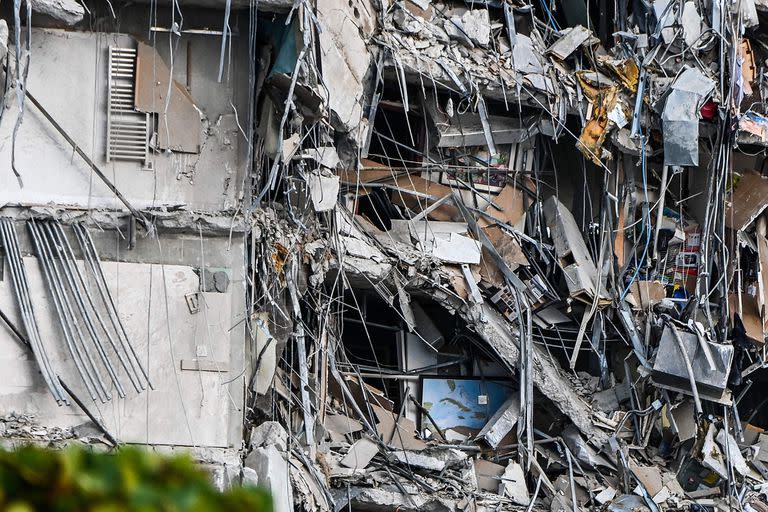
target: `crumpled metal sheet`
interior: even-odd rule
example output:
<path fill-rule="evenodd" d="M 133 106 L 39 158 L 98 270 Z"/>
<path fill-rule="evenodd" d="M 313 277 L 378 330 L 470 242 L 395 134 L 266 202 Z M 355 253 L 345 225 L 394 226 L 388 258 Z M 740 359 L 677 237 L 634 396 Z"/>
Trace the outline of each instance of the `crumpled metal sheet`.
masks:
<path fill-rule="evenodd" d="M 691 166 L 699 166 L 699 113 L 703 104 L 715 87 L 715 81 L 705 75 L 696 68 L 689 68 L 680 75 L 670 88 L 671 92 L 667 96 L 662 114 L 662 123 L 664 135 L 664 165 Z"/>

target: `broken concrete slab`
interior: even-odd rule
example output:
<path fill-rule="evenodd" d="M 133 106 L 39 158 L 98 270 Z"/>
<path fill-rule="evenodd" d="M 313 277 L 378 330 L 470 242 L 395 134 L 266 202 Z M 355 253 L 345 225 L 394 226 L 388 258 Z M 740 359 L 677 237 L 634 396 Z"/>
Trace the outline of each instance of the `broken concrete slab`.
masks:
<path fill-rule="evenodd" d="M 8 52 L 9 36 L 9 31 L 7 22 L 3 19 L 0 19 L 0 61 L 4 61 L 6 57 Z"/>
<path fill-rule="evenodd" d="M 412 14 L 412 10 L 420 9 L 409 2 L 408 3 L 414 7 L 410 8 L 406 7 L 404 1 L 395 11 L 393 15 L 393 21 L 400 29 L 407 33 L 416 34 L 425 29 L 418 15 Z"/>
<path fill-rule="evenodd" d="M 253 469 L 249 467 L 243 467 L 242 470 L 241 486 L 259 486 L 258 473 Z"/>
<path fill-rule="evenodd" d="M 484 124 L 479 113 L 472 112 L 456 113 L 451 117 L 437 109 L 432 101 L 426 104 L 436 134 L 438 147 L 454 148 L 470 146 L 484 146 L 487 142 Z M 508 144 L 515 145 L 528 141 L 538 133 L 538 128 L 535 118 L 528 117 L 521 119 L 489 115 L 487 121 L 494 141 L 497 145 Z"/>
<path fill-rule="evenodd" d="M 293 512 L 293 494 L 291 488 L 288 463 L 284 456 L 274 444 L 269 446 L 256 448 L 245 458 L 245 466 L 253 470 L 256 474 L 258 485 L 268 490 L 271 494 L 275 512 Z"/>
<path fill-rule="evenodd" d="M 500 492 L 500 485 L 506 470 L 505 466 L 500 465 L 484 459 L 475 459 L 473 462 L 478 488 L 489 492 L 498 493 Z"/>
<path fill-rule="evenodd" d="M 74 0 L 31 0 L 32 10 L 37 13 L 43 14 L 60 21 L 69 26 L 75 25 L 83 20 L 85 13 L 84 7 L 78 2 Z"/>
<path fill-rule="evenodd" d="M 462 443 L 468 439 L 468 436 L 460 433 L 452 429 L 447 429 L 443 431 L 447 442 L 454 443 Z"/>
<path fill-rule="evenodd" d="M 432 254 L 437 258 L 447 263 L 479 264 L 481 256 L 481 243 L 466 236 L 455 233 L 449 233 L 447 234 L 436 234 L 433 241 Z"/>
<path fill-rule="evenodd" d="M 467 454 L 457 449 L 449 448 L 450 449 L 427 450 L 419 452 L 403 450 L 391 451 L 388 455 L 391 459 L 400 463 L 417 468 L 434 471 L 442 471 L 448 464 L 452 465 L 466 460 Z"/>
<path fill-rule="evenodd" d="M 265 421 L 251 430 L 250 444 L 252 448 L 257 448 L 261 447 L 274 446 L 283 451 L 287 450 L 288 435 L 285 429 L 280 423 L 273 421 Z"/>
<path fill-rule="evenodd" d="M 379 444 L 367 437 L 363 437 L 352 445 L 347 453 L 339 463 L 343 466 L 356 470 L 365 469 L 373 458 L 379 451 Z"/>
<path fill-rule="evenodd" d="M 324 20 L 324 28 L 318 35 L 318 42 L 324 76 L 322 94 L 331 114 L 330 121 L 341 133 L 350 133 L 354 139 L 361 137 L 363 120 L 363 101 L 365 89 L 364 79 L 372 60 L 367 45 L 367 40 L 373 33 L 376 24 L 374 16 L 376 10 L 370 2 L 351 6 L 347 2 L 338 0 L 321 0 L 316 7 L 318 17 Z M 356 23 L 349 23 L 353 18 Z"/>
<path fill-rule="evenodd" d="M 354 510 L 377 509 L 389 510 L 402 509 L 427 512 L 442 512 L 448 510 L 458 510 L 458 500 L 438 493 L 429 493 L 419 492 L 405 481 L 402 485 L 404 492 L 394 485 L 371 487 L 354 486 L 350 488 L 335 488 L 331 490 L 337 511 L 348 509 Z"/>
<path fill-rule="evenodd" d="M 306 177 L 307 186 L 309 190 L 309 194 L 316 212 L 326 212 L 334 209 L 337 202 L 339 191 L 339 176 L 318 171 L 308 173 Z"/>
<path fill-rule="evenodd" d="M 343 414 L 326 414 L 324 421 L 324 424 L 327 430 L 333 431 L 339 434 L 344 435 L 356 432 L 363 430 L 363 426 L 360 422 L 349 417 Z"/>
<path fill-rule="evenodd" d="M 450 37 L 470 47 L 477 45 L 482 47 L 486 47 L 490 44 L 491 26 L 489 15 L 487 9 L 470 9 L 460 16 L 453 16 L 443 22 L 443 27 Z"/>
<path fill-rule="evenodd" d="M 534 345 L 533 360 L 533 377 L 536 388 L 551 400 L 563 414 L 567 416 L 590 441 L 600 445 L 607 440 L 608 434 L 593 426 L 591 407 L 576 393 L 571 385 L 563 376 L 561 371 L 541 349 Z M 469 306 L 462 314 L 475 329 L 479 336 L 489 344 L 503 361 L 511 367 L 517 367 L 520 355 L 519 342 L 516 331 L 512 331 L 508 324 L 501 314 L 487 304 Z"/>
<path fill-rule="evenodd" d="M 681 18 L 681 22 L 683 26 L 683 33 L 685 42 L 687 46 L 692 46 L 700 38 L 702 27 L 702 19 L 696 7 L 695 1 L 686 1 L 683 6 Z"/>
<path fill-rule="evenodd" d="M 517 463 L 513 461 L 509 461 L 505 470 L 501 477 L 498 493 L 501 495 L 509 498 L 515 503 L 519 505 L 530 505 L 530 498 L 526 484 L 525 474 L 521 466 Z"/>
<path fill-rule="evenodd" d="M 492 448 L 496 448 L 517 423 L 520 412 L 520 401 L 518 396 L 511 396 L 497 411 L 488 421 L 479 433 L 477 434 L 476 439 L 482 440 Z"/>
<path fill-rule="evenodd" d="M 592 37 L 592 31 L 578 24 L 577 26 L 564 30 L 561 37 L 547 49 L 547 53 L 551 54 L 561 60 L 563 60 L 570 56 L 572 53 L 586 41 Z"/>
<path fill-rule="evenodd" d="M 479 242 L 467 236 L 467 227 L 466 223 L 427 221 L 409 221 L 393 219 L 391 232 L 396 240 L 410 242 L 413 238 L 421 244 L 422 250 L 447 263 L 457 263 L 476 264 L 480 263 L 481 251 Z"/>
<path fill-rule="evenodd" d="M 584 294 L 592 298 L 596 295 L 603 297 L 602 285 L 598 280 L 598 274 L 596 265 L 590 254 L 583 237 L 572 214 L 556 197 L 552 196 L 544 202 L 544 212 L 548 227 L 550 231 L 559 261 L 565 275 L 567 284 L 571 297 L 577 297 Z"/>
<path fill-rule="evenodd" d="M 322 167 L 329 170 L 334 170 L 340 165 L 340 158 L 336 149 L 334 146 L 322 146 L 322 147 L 306 149 L 302 151 L 301 156 L 302 159 L 309 159 L 313 160 Z"/>

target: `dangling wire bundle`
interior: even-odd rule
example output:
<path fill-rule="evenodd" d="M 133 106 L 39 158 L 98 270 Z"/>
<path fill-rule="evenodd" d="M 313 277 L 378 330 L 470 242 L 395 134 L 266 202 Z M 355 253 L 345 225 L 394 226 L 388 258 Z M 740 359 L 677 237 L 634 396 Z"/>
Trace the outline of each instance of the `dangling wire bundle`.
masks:
<path fill-rule="evenodd" d="M 127 396 L 120 377 L 120 367 L 124 370 L 134 389 L 139 393 L 151 385 L 148 376 L 128 338 L 127 333 L 119 318 L 115 304 L 109 291 L 95 246 L 86 228 L 75 225 L 74 231 L 83 255 L 85 270 L 81 270 L 76 260 L 74 251 L 62 226 L 54 221 L 32 220 L 28 221 L 29 231 L 56 311 L 67 348 L 74 364 L 91 398 L 103 402 L 111 399 L 110 387 L 114 387 L 121 398 Z M 95 284 L 98 294 L 92 293 L 90 282 Z M 94 278 L 86 280 L 86 274 Z M 105 373 L 108 377 L 105 381 L 102 377 Z"/>
<path fill-rule="evenodd" d="M 60 385 L 58 377 L 54 371 L 46 353 L 41 337 L 30 296 L 26 269 L 23 261 L 13 220 L 9 218 L 1 218 L 0 223 L 0 235 L 8 260 L 17 301 L 33 354 L 46 384 L 58 405 L 68 404 L 64 391 Z"/>

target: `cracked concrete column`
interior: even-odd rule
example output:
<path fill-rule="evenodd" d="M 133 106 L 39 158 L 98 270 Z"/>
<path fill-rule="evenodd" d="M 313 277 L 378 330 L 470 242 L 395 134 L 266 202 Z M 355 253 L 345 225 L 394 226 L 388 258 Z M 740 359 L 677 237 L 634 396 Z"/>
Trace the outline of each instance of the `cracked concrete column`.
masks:
<path fill-rule="evenodd" d="M 574 424 L 590 441 L 599 446 L 608 440 L 608 435 L 594 426 L 591 419 L 592 409 L 584 400 L 575 393 L 571 384 L 563 376 L 559 368 L 538 347 L 534 346 L 534 369 L 533 374 L 535 387 L 558 407 L 560 411 L 568 416 Z M 516 367 L 520 355 L 518 341 L 515 333 L 511 330 L 508 322 L 496 311 L 486 304 L 473 305 L 461 312 L 466 321 L 474 327 L 476 331 L 497 353 L 499 357 L 511 367 Z"/>

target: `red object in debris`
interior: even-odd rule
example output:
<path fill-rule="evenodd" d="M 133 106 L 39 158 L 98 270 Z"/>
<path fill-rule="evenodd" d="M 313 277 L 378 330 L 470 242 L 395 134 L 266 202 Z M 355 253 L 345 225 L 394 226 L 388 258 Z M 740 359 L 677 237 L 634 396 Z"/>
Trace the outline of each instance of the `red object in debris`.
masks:
<path fill-rule="evenodd" d="M 703 105 L 700 111 L 702 118 L 707 120 L 711 120 L 714 118 L 717 111 L 717 104 L 713 101 L 710 100 Z"/>

